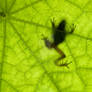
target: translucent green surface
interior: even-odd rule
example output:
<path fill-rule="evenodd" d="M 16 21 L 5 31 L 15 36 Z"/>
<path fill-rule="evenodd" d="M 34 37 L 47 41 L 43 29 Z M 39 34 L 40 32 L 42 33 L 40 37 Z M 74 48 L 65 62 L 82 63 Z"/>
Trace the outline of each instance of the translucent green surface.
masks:
<path fill-rule="evenodd" d="M 0 13 L 6 14 L 5 15 L 5 16 L 0 15 L 0 92 L 92 92 L 92 0 L 0 0 Z M 51 19 L 55 18 L 55 22 L 56 26 L 62 19 L 66 19 L 67 23 L 66 29 L 70 29 L 73 23 L 76 27 L 74 33 L 71 35 L 66 36 L 66 38 L 64 42 L 59 45 L 59 48 L 65 53 L 66 57 L 63 61 L 61 59 L 61 62 L 71 62 L 73 63 L 69 64 L 69 69 L 65 67 L 60 67 L 55 65 L 54 62 L 60 56 L 54 49 L 50 50 L 46 47 L 43 40 L 42 41 L 43 35 L 49 39 L 50 40 L 52 40 Z"/>

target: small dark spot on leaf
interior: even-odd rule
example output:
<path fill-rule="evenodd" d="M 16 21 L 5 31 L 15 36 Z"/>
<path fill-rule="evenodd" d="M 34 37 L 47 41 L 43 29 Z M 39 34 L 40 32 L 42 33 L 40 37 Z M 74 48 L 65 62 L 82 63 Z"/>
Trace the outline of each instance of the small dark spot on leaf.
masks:
<path fill-rule="evenodd" d="M 5 17 L 6 17 L 6 14 L 4 12 L 0 12 L 0 16 Z"/>

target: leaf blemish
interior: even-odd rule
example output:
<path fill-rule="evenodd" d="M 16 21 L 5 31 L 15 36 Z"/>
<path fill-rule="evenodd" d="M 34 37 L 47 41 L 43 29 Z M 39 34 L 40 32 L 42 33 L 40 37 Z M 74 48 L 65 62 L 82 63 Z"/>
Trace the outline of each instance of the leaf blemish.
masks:
<path fill-rule="evenodd" d="M 0 12 L 0 16 L 5 17 L 6 17 L 6 14 L 4 12 Z"/>

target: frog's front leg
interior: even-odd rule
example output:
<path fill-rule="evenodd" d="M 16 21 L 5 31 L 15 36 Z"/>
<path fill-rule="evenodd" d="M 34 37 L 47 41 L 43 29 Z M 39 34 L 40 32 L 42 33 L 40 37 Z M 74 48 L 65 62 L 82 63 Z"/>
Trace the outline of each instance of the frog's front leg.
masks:
<path fill-rule="evenodd" d="M 56 30 L 55 22 L 54 18 L 51 20 L 52 30 Z"/>
<path fill-rule="evenodd" d="M 74 31 L 76 26 L 73 24 L 72 25 L 70 32 L 68 32 L 68 34 L 72 34 Z"/>

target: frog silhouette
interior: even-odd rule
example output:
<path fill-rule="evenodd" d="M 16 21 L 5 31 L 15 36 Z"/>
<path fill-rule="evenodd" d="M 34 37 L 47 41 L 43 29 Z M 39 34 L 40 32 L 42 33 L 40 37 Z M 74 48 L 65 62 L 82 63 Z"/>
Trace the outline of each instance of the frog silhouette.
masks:
<path fill-rule="evenodd" d="M 53 48 L 62 56 L 58 58 L 55 62 L 56 65 L 61 66 L 67 65 L 69 64 L 71 63 L 65 64 L 67 63 L 63 64 L 58 64 L 58 61 L 65 58 L 66 56 L 62 50 L 58 48 L 58 45 L 62 43 L 63 42 L 64 42 L 66 35 L 71 34 L 72 34 L 74 30 L 74 25 L 70 32 L 67 32 L 65 26 L 66 28 L 66 20 L 62 20 L 58 25 L 59 26 L 55 26 L 55 25 L 54 21 L 51 21 L 52 25 L 53 35 L 52 33 L 53 37 L 53 42 L 49 41 L 46 37 L 43 38 L 46 46 L 48 48 Z M 67 67 L 68 67 L 69 66 L 67 66 Z"/>

